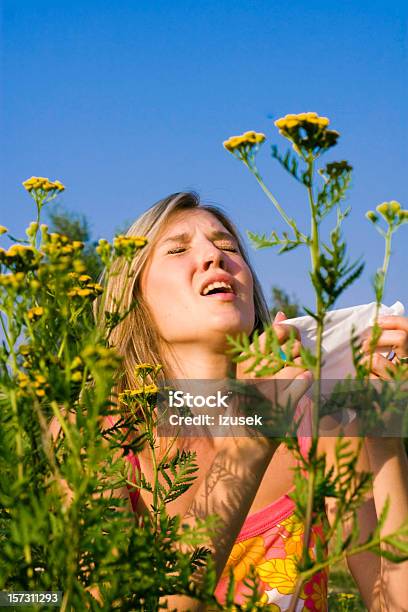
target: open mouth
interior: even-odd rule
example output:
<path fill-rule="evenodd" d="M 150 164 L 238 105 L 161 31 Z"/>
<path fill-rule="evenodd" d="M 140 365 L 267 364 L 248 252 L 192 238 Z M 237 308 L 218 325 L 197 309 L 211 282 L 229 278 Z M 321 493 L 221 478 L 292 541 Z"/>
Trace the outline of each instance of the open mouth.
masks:
<path fill-rule="evenodd" d="M 232 287 L 229 283 L 222 281 L 211 283 L 204 287 L 201 293 L 202 296 L 206 296 L 218 294 L 228 294 L 226 293 L 234 294 Z"/>

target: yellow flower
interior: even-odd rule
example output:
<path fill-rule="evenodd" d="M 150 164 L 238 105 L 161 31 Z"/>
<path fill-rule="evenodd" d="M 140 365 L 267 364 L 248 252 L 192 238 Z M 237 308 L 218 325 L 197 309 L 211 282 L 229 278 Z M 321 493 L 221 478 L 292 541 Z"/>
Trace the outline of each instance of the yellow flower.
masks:
<path fill-rule="evenodd" d="M 103 292 L 103 288 L 99 284 L 89 283 L 85 287 L 77 286 L 70 290 L 67 295 L 70 297 L 91 297 L 95 298 Z"/>
<path fill-rule="evenodd" d="M 25 356 L 29 355 L 31 351 L 31 347 L 28 345 L 22 344 L 21 346 L 20 344 L 18 351 L 21 355 Z"/>
<path fill-rule="evenodd" d="M 54 184 L 57 188 L 60 192 L 61 191 L 65 190 L 65 187 L 60 181 L 56 180 L 55 179 Z"/>
<path fill-rule="evenodd" d="M 279 129 L 279 133 L 292 142 L 296 152 L 305 157 L 311 154 L 315 157 L 322 151 L 327 149 L 335 145 L 340 134 L 333 130 L 328 130 L 327 126 L 331 123 L 327 117 L 320 117 L 316 112 L 308 112 L 297 114 L 289 114 L 275 121 L 275 126 Z"/>
<path fill-rule="evenodd" d="M 296 563 L 292 556 L 285 559 L 270 559 L 256 567 L 259 576 L 263 582 L 267 583 L 271 589 L 275 588 L 282 594 L 288 594 L 293 593 L 298 575 Z"/>
<path fill-rule="evenodd" d="M 236 582 L 242 581 L 248 574 L 251 566 L 258 567 L 259 564 L 265 562 L 265 546 L 263 538 L 260 536 L 255 536 L 255 537 L 236 543 L 231 550 L 226 566 L 224 568 L 222 576 L 224 578 L 229 576 L 230 567 L 232 567 L 234 576 Z"/>
<path fill-rule="evenodd" d="M 51 181 L 47 178 L 43 177 L 34 177 L 34 176 L 22 183 L 24 187 L 28 192 L 35 191 L 42 191 L 46 193 L 51 192 L 49 191 L 58 192 L 63 191 L 65 188 L 63 184 L 59 181 Z"/>
<path fill-rule="evenodd" d="M 12 246 L 11 246 L 6 253 L 7 256 L 11 258 L 14 257 L 22 257 L 35 255 L 32 248 L 33 247 L 16 244 Z"/>
<path fill-rule="evenodd" d="M 147 397 L 158 393 L 159 389 L 155 384 L 151 384 L 135 389 L 125 389 L 124 392 L 120 393 L 118 397 L 119 401 L 127 405 L 135 399 L 139 399 L 142 397 Z"/>
<path fill-rule="evenodd" d="M 400 203 L 396 201 L 391 201 L 389 202 L 384 202 L 380 204 L 376 207 L 376 211 L 383 217 L 388 224 L 393 225 L 395 222 L 397 226 L 398 225 L 408 220 L 408 210 L 403 210 Z"/>
<path fill-rule="evenodd" d="M 25 285 L 25 281 L 26 275 L 22 272 L 18 272 L 13 274 L 0 274 L 0 284 L 4 287 L 9 287 L 16 291 L 24 289 Z"/>
<path fill-rule="evenodd" d="M 297 519 L 295 515 L 292 515 L 281 522 L 280 526 L 284 528 L 288 535 L 281 534 L 284 540 L 284 545 L 286 553 L 289 556 L 300 558 L 302 553 L 303 541 L 304 526 L 303 522 Z"/>
<path fill-rule="evenodd" d="M 375 211 L 367 211 L 366 215 L 365 215 L 368 220 L 375 224 L 378 220 L 378 216 L 373 212 Z"/>
<path fill-rule="evenodd" d="M 265 141 L 266 137 L 263 133 L 258 133 L 254 131 L 248 131 L 238 136 L 233 136 L 223 142 L 223 146 L 229 151 L 233 153 L 238 149 L 241 153 L 245 155 L 253 149 Z"/>
<path fill-rule="evenodd" d="M 395 213 L 397 213 L 399 212 L 401 208 L 401 204 L 396 201 L 390 201 L 389 204 L 390 209 Z"/>
<path fill-rule="evenodd" d="M 18 375 L 18 379 L 19 379 L 18 383 L 21 389 L 22 388 L 23 389 L 27 387 L 29 383 L 29 379 L 27 375 L 25 373 L 19 372 Z"/>
<path fill-rule="evenodd" d="M 144 375 L 152 373 L 157 374 L 163 366 L 159 365 L 155 365 L 148 363 L 141 363 L 143 364 L 138 364 L 135 368 L 135 376 L 138 377 L 136 376 Z"/>
<path fill-rule="evenodd" d="M 86 266 L 84 262 L 80 260 L 74 260 L 73 265 L 75 272 L 79 273 L 80 274 L 86 271 Z"/>
<path fill-rule="evenodd" d="M 40 318 L 44 313 L 44 308 L 42 307 L 34 307 L 30 309 L 29 309 L 27 313 L 27 315 L 30 320 L 34 321 Z"/>
<path fill-rule="evenodd" d="M 353 594 L 347 593 L 340 593 L 337 595 L 337 599 L 340 601 L 355 600 L 356 598 L 357 597 Z"/>
<path fill-rule="evenodd" d="M 114 238 L 113 245 L 116 255 L 125 257 L 129 261 L 131 261 L 138 250 L 142 248 L 146 245 L 148 241 L 146 237 L 142 236 L 129 236 L 119 235 Z"/>
<path fill-rule="evenodd" d="M 1 225 L 0 226 L 0 235 L 1 235 L 7 232 L 8 230 L 5 226 Z"/>
<path fill-rule="evenodd" d="M 83 362 L 81 358 L 78 356 L 76 356 L 71 363 L 71 369 L 75 369 L 83 366 Z"/>
<path fill-rule="evenodd" d="M 41 284 L 38 280 L 34 279 L 30 281 L 30 285 L 31 289 L 35 292 L 39 290 L 41 288 Z"/>

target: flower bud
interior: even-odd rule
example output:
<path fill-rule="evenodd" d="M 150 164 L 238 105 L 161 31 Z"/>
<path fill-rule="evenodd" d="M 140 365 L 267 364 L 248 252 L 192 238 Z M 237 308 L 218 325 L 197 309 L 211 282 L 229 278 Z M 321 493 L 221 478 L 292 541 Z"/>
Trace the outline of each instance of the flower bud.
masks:
<path fill-rule="evenodd" d="M 365 216 L 366 216 L 366 218 L 374 224 L 378 222 L 378 216 L 373 212 L 375 211 L 368 211 Z"/>

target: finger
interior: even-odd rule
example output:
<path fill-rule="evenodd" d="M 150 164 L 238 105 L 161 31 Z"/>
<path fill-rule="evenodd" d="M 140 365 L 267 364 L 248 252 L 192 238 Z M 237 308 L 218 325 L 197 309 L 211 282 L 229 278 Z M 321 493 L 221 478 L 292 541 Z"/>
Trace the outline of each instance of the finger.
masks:
<path fill-rule="evenodd" d="M 287 361 L 288 360 L 292 360 L 295 358 L 300 356 L 301 343 L 300 341 L 296 339 L 292 344 L 290 347 L 288 343 L 284 343 L 282 346 L 282 349 L 286 356 Z"/>
<path fill-rule="evenodd" d="M 378 353 L 373 353 L 371 361 L 371 372 L 379 377 L 384 380 L 391 380 L 392 378 L 391 373 L 395 372 L 396 368 L 395 364 Z M 369 366 L 370 360 L 370 355 L 365 355 L 362 362 Z"/>
<path fill-rule="evenodd" d="M 311 386 L 313 384 L 314 380 L 313 376 L 311 372 L 307 370 L 304 370 L 299 374 L 292 380 L 286 390 L 285 394 L 287 398 L 290 397 L 291 402 L 293 406 L 296 406 L 298 402 L 301 398 Z"/>
<path fill-rule="evenodd" d="M 399 329 L 404 331 L 408 333 L 408 317 L 392 315 L 381 315 L 378 319 L 378 323 L 381 328 L 390 330 L 395 329 Z"/>
<path fill-rule="evenodd" d="M 377 342 L 376 347 L 377 348 L 393 347 L 398 356 L 405 356 L 408 352 L 408 333 L 403 330 L 398 330 L 395 329 L 391 330 L 386 330 L 382 331 L 381 335 Z M 363 341 L 362 346 L 363 351 L 370 351 L 370 338 L 368 338 Z"/>
<path fill-rule="evenodd" d="M 291 335 L 299 340 L 300 340 L 300 336 L 299 332 L 296 327 L 291 325 L 277 324 L 273 324 L 272 327 L 276 335 L 278 341 L 280 345 L 284 344 L 286 341 L 290 339 Z M 267 336 L 267 332 L 263 332 L 258 338 L 259 348 L 265 354 L 266 340 Z M 251 345 L 252 350 L 254 347 L 254 342 Z"/>
<path fill-rule="evenodd" d="M 287 366 L 278 371 L 274 376 L 274 378 L 290 380 L 302 374 L 306 371 L 306 367 L 302 365 L 302 361 L 301 357 L 298 357 L 293 360 L 296 365 Z"/>
<path fill-rule="evenodd" d="M 287 319 L 286 315 L 282 311 L 278 311 L 274 319 L 273 323 L 279 323 L 279 322 L 284 320 Z"/>
<path fill-rule="evenodd" d="M 294 326 L 289 324 L 275 324 L 275 322 L 272 326 L 275 332 L 277 337 L 280 344 L 282 344 L 291 337 L 291 334 L 300 341 L 300 333 L 298 329 Z"/>

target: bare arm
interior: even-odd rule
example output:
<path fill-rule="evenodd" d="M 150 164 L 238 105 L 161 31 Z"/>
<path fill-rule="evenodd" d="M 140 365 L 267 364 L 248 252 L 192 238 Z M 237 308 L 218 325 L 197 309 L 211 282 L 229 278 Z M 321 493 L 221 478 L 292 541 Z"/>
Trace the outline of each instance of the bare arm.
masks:
<path fill-rule="evenodd" d="M 364 603 L 371 612 L 380 610 L 379 606 L 381 567 L 381 560 L 374 552 L 365 552 L 347 557 L 347 565 L 357 585 Z M 358 543 L 364 543 L 377 526 L 377 516 L 372 490 L 363 503 L 358 509 L 356 518 L 358 522 L 359 532 Z M 335 451 L 336 437 L 320 438 L 319 443 L 319 449 L 326 453 L 327 469 L 332 467 L 336 471 Z M 358 473 L 371 471 L 367 453 L 364 445 L 360 452 L 356 468 Z M 358 449 L 359 439 L 357 430 L 353 433 L 350 427 L 348 432 L 349 436 L 343 439 L 349 444 L 348 449 L 355 454 Z M 337 512 L 337 500 L 329 497 L 326 501 L 326 510 L 328 519 L 331 525 Z M 342 523 L 344 538 L 348 537 L 352 531 L 353 521 L 349 518 L 344 518 Z"/>
<path fill-rule="evenodd" d="M 393 438 L 367 438 L 358 460 L 357 471 L 371 472 L 373 476 L 373 489 L 357 512 L 360 543 L 366 541 L 377 525 L 377 518 L 381 512 L 387 499 L 390 501 L 389 511 L 382 530 L 383 537 L 396 531 L 408 517 L 408 462 L 402 440 Z M 347 564 L 357 584 L 364 602 L 370 612 L 403 612 L 407 610 L 408 594 L 408 562 L 395 564 L 369 551 L 348 557 Z M 334 457 L 334 446 L 335 438 L 328 438 L 321 443 L 327 453 L 328 467 L 335 466 Z M 326 502 L 329 521 L 333 518 L 336 510 L 336 500 L 330 499 Z M 345 537 L 352 531 L 352 520 L 344 520 L 343 527 Z M 358 437 L 349 437 L 350 449 L 357 450 Z"/>
<path fill-rule="evenodd" d="M 388 514 L 382 529 L 382 535 L 386 536 L 400 528 L 402 524 L 408 520 L 408 463 L 404 447 L 401 439 L 391 438 L 366 438 L 366 447 L 371 471 L 374 477 L 373 488 L 375 508 L 378 516 L 381 511 L 388 497 L 390 502 Z M 392 610 L 396 612 L 403 612 L 407 610 L 408 594 L 408 562 L 397 564 L 391 562 L 381 557 L 381 611 Z"/>

